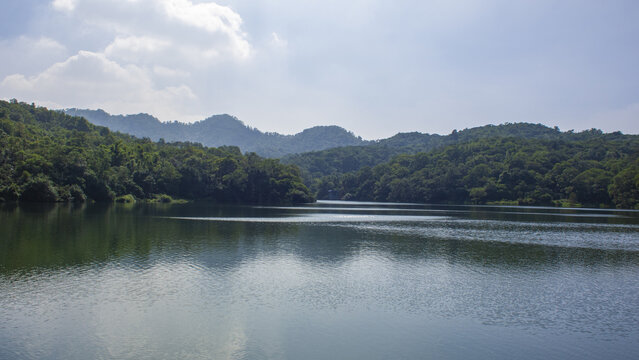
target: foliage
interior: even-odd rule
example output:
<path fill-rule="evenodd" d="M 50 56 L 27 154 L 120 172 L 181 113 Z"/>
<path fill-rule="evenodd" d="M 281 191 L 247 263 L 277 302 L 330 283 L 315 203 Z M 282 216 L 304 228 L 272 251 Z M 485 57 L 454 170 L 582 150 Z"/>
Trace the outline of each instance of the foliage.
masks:
<path fill-rule="evenodd" d="M 68 193 L 69 197 L 65 200 L 72 202 L 84 202 L 88 199 L 87 198 L 82 189 L 78 184 L 72 184 L 64 188 Z"/>
<path fill-rule="evenodd" d="M 454 131 L 446 136 L 415 133 L 401 134 L 363 146 L 344 147 L 290 156 L 283 160 L 265 159 L 253 153 L 243 155 L 237 146 L 210 148 L 190 142 L 152 142 L 149 138 L 139 139 L 90 124 L 84 119 L 18 102 L 0 102 L 0 199 L 28 201 L 112 201 L 116 198 L 171 202 L 173 197 L 185 199 L 209 199 L 222 202 L 277 203 L 298 203 L 312 201 L 311 193 L 301 180 L 302 176 L 319 198 L 407 202 L 589 206 L 639 208 L 639 137 L 617 133 L 605 134 L 595 129 L 582 132 L 564 132 L 538 124 L 507 124 Z M 214 127 L 212 121 L 202 122 L 203 129 L 245 127 L 236 119 L 219 118 Z M 311 143 L 317 134 L 329 139 L 334 132 L 330 126 L 302 132 Z"/>
<path fill-rule="evenodd" d="M 639 209 L 639 164 L 635 160 L 635 164 L 624 169 L 614 176 L 608 188 L 610 197 L 617 206 L 623 208 L 632 208 Z"/>
<path fill-rule="evenodd" d="M 34 202 L 55 202 L 60 200 L 57 190 L 51 181 L 46 176 L 40 175 L 38 177 L 32 178 L 26 183 L 24 185 L 20 196 L 20 200 Z"/>
<path fill-rule="evenodd" d="M 315 183 L 319 198 L 347 198 L 359 200 L 441 203 L 517 203 L 521 205 L 594 206 L 628 208 L 639 208 L 639 138 L 635 136 L 607 135 L 592 131 L 589 136 L 567 137 L 552 140 L 516 138 L 512 137 L 483 139 L 444 147 L 436 150 L 410 155 L 400 155 L 385 163 L 341 174 L 334 174 L 323 177 Z"/>
<path fill-rule="evenodd" d="M 414 133 L 400 133 L 390 138 L 381 140 L 362 146 L 349 146 L 286 156 L 281 160 L 286 163 L 297 165 L 302 171 L 303 178 L 307 184 L 312 185 L 317 191 L 317 184 L 313 184 L 314 180 L 330 175 L 337 175 L 360 170 L 366 167 L 372 167 L 389 161 L 400 154 L 414 154 L 436 150 L 451 145 L 466 143 L 489 138 L 513 138 L 547 140 L 581 141 L 596 138 L 606 141 L 612 141 L 626 139 L 632 136 L 619 133 L 602 134 L 600 130 L 594 129 L 577 133 L 572 131 L 562 132 L 557 128 L 551 128 L 540 124 L 520 123 L 507 123 L 498 126 L 489 125 L 467 129 L 459 131 L 455 130 L 448 135 Z"/>
<path fill-rule="evenodd" d="M 198 144 L 185 142 L 171 143 L 161 142 L 155 143 L 148 139 L 137 139 L 131 136 L 112 132 L 108 128 L 92 125 L 82 118 L 23 103 L 0 101 L 0 198 L 6 201 L 18 199 L 22 201 L 113 201 L 116 197 L 126 195 L 141 199 L 155 199 L 157 194 L 192 199 L 207 199 L 224 202 L 274 203 L 308 202 L 314 200 L 309 191 L 303 184 L 296 167 L 282 164 L 278 160 L 264 159 L 254 154 L 242 155 L 237 147 L 208 148 Z"/>
<path fill-rule="evenodd" d="M 123 195 L 116 197 L 115 202 L 120 203 L 135 203 L 136 201 L 134 196 L 130 194 L 126 194 L 128 195 Z"/>

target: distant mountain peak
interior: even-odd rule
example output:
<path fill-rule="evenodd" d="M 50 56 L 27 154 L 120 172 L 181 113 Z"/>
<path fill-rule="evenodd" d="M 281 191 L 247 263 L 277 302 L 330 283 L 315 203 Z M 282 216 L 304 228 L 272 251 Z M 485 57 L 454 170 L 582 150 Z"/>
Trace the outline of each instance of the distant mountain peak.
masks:
<path fill-rule="evenodd" d="M 81 116 L 95 124 L 108 127 L 112 130 L 131 134 L 140 137 L 146 137 L 156 140 L 162 138 L 166 141 L 184 141 L 197 142 L 207 146 L 218 146 L 227 145 L 238 146 L 243 152 L 255 152 L 262 156 L 273 157 L 280 157 L 290 154 L 321 150 L 334 147 L 358 145 L 362 145 L 368 143 L 347 130 L 335 125 L 313 127 L 293 135 L 284 135 L 270 132 L 266 133 L 247 125 L 237 117 L 227 114 L 212 115 L 203 120 L 189 124 L 178 122 L 163 123 L 151 115 L 144 113 L 133 115 L 111 115 L 100 109 L 96 110 L 78 109 L 73 108 L 64 110 L 68 115 Z"/>
<path fill-rule="evenodd" d="M 246 126 L 244 122 L 240 120 L 236 117 L 228 114 L 218 114 L 216 115 L 212 115 L 203 120 L 197 121 L 200 122 L 207 122 L 212 121 L 217 122 L 221 121 L 236 122 Z"/>

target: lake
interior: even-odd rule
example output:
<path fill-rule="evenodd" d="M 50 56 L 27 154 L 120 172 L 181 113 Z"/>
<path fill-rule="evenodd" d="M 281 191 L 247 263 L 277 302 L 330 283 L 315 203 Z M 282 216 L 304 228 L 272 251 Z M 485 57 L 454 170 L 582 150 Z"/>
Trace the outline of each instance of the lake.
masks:
<path fill-rule="evenodd" d="M 0 205 L 0 359 L 505 359 L 636 359 L 639 353 L 639 211 L 521 207 L 420 205 L 327 201 L 304 206 L 221 206 L 204 203 L 112 205 Z"/>

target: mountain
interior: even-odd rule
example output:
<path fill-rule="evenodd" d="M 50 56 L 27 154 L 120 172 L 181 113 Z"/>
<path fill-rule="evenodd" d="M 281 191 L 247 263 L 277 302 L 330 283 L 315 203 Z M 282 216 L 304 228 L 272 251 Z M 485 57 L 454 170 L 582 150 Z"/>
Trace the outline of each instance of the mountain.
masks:
<path fill-rule="evenodd" d="M 11 102 L 0 101 L 0 201 L 54 202 L 59 201 L 113 201 L 116 196 L 123 200 L 144 199 L 159 199 L 170 202 L 170 196 L 191 199 L 206 199 L 218 202 L 243 203 L 301 203 L 313 201 L 313 197 L 303 184 L 296 167 L 282 164 L 277 159 L 264 159 L 253 153 L 244 156 L 237 147 L 208 148 L 196 143 L 176 142 L 152 142 L 148 139 L 139 139 L 127 134 L 111 132 L 108 128 L 91 124 L 86 119 L 11 100 Z"/>
<path fill-rule="evenodd" d="M 541 124 L 521 123 L 507 123 L 499 125 L 489 125 L 466 129 L 459 131 L 455 130 L 448 135 L 426 134 L 416 132 L 406 133 L 400 133 L 392 137 L 368 143 L 364 146 L 349 146 L 297 154 L 288 155 L 281 160 L 285 163 L 297 165 L 302 169 L 306 183 L 311 184 L 311 180 L 334 174 L 341 174 L 358 170 L 365 167 L 372 167 L 389 161 L 400 154 L 416 154 L 422 152 L 429 152 L 450 145 L 461 144 L 483 139 L 494 138 L 507 138 L 578 141 L 593 138 L 601 138 L 607 140 L 626 138 L 637 138 L 637 135 L 624 135 L 619 132 L 604 134 L 599 130 L 593 129 L 577 133 L 572 131 L 562 132 L 556 127 L 551 128 Z"/>
<path fill-rule="evenodd" d="M 253 141 L 253 150 L 269 144 L 269 152 L 283 152 L 269 140 L 286 139 L 287 152 L 302 148 L 320 138 L 325 146 L 332 146 L 355 136 L 338 127 L 315 127 L 292 136 L 263 133 L 228 115 L 218 115 L 194 124 L 162 123 L 145 114 L 116 117 L 97 111 L 102 121 L 136 130 L 131 124 L 159 135 L 174 128 L 173 136 L 192 135 L 191 142 L 152 142 L 90 124 L 84 119 L 22 103 L 0 102 L 0 200 L 43 201 L 67 201 L 79 199 L 110 200 L 115 196 L 154 198 L 162 193 L 186 198 L 205 198 L 226 202 L 295 203 L 313 200 L 313 191 L 320 198 L 408 202 L 582 206 L 639 208 L 639 136 L 604 132 L 594 129 L 580 132 L 564 131 L 539 124 L 521 123 L 483 126 L 454 132 L 447 135 L 407 133 L 372 142 L 358 141 L 364 145 L 340 147 L 288 156 L 284 160 L 264 159 L 253 153 L 243 156 L 238 147 L 207 148 L 196 142 L 211 139 L 232 142 Z M 304 180 L 311 189 L 301 183 L 300 170 L 294 164 L 301 166 Z"/>
<path fill-rule="evenodd" d="M 191 124 L 176 122 L 162 122 L 149 114 L 123 115 L 111 115 L 102 110 L 91 110 L 70 108 L 63 111 L 68 115 L 84 117 L 93 124 L 107 127 L 112 130 L 130 134 L 139 137 L 147 137 L 155 141 L 162 139 L 168 142 L 179 141 L 197 142 L 207 146 L 220 146 L 227 145 L 238 146 L 244 152 L 253 152 L 266 157 L 278 158 L 289 154 L 320 150 L 335 147 L 367 144 L 368 143 L 352 133 L 338 126 L 317 126 L 303 131 L 294 135 L 283 135 L 276 133 L 265 133 L 246 125 L 237 118 L 227 114 L 215 115 L 203 120 Z"/>

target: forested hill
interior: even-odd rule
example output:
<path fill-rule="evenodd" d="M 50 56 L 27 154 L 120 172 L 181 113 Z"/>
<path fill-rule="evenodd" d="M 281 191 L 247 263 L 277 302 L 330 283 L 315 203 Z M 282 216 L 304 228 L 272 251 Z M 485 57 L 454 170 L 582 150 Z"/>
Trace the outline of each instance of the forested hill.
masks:
<path fill-rule="evenodd" d="M 594 129 L 576 133 L 572 131 L 562 132 L 557 128 L 551 128 L 540 124 L 520 123 L 507 123 L 500 125 L 489 125 L 456 131 L 448 135 L 426 134 L 416 132 L 410 133 L 400 133 L 390 138 L 377 141 L 364 146 L 350 146 L 290 155 L 283 158 L 283 162 L 297 165 L 302 169 L 305 180 L 309 183 L 314 179 L 333 174 L 341 174 L 358 170 L 364 167 L 372 167 L 379 164 L 384 163 L 401 154 L 415 154 L 421 152 L 427 152 L 450 145 L 465 143 L 482 139 L 493 138 L 512 138 L 548 140 L 581 141 L 595 138 L 607 141 L 634 138 L 639 138 L 633 135 L 624 135 L 619 132 L 604 134 L 599 130 Z"/>
<path fill-rule="evenodd" d="M 429 203 L 470 203 L 481 204 L 492 203 L 528 205 L 578 206 L 582 205 L 639 209 L 639 140 L 637 136 L 593 134 L 566 137 L 569 139 L 528 139 L 512 137 L 489 138 L 451 145 L 425 153 L 398 156 L 389 162 L 343 174 L 326 176 L 316 182 L 319 199 L 334 198 L 374 201 L 391 201 Z"/>
<path fill-rule="evenodd" d="M 275 133 L 265 133 L 247 126 L 235 117 L 226 114 L 212 116 L 204 120 L 190 124 L 177 122 L 161 122 L 156 118 L 148 114 L 126 115 L 111 115 L 101 110 L 65 109 L 65 114 L 84 117 L 92 123 L 98 125 L 105 126 L 114 131 L 118 131 L 140 137 L 147 137 L 155 141 L 162 139 L 166 141 L 182 141 L 197 142 L 207 146 L 217 146 L 230 145 L 240 147 L 242 152 L 254 152 L 262 156 L 276 158 L 289 154 L 320 150 L 336 147 L 367 144 L 366 142 L 352 133 L 338 126 L 316 126 L 294 135 L 283 135 Z"/>
<path fill-rule="evenodd" d="M 303 185 L 297 167 L 280 164 L 278 160 L 264 159 L 254 154 L 242 155 L 238 147 L 208 148 L 196 143 L 155 143 L 148 139 L 138 139 L 131 136 L 112 132 L 107 128 L 91 124 L 84 119 L 24 103 L 0 101 L 0 201 L 43 201 L 110 201 L 119 196 L 142 199 L 157 198 L 160 194 L 190 199 L 203 198 L 221 202 L 271 203 L 301 203 L 313 200 L 308 189 Z"/>

